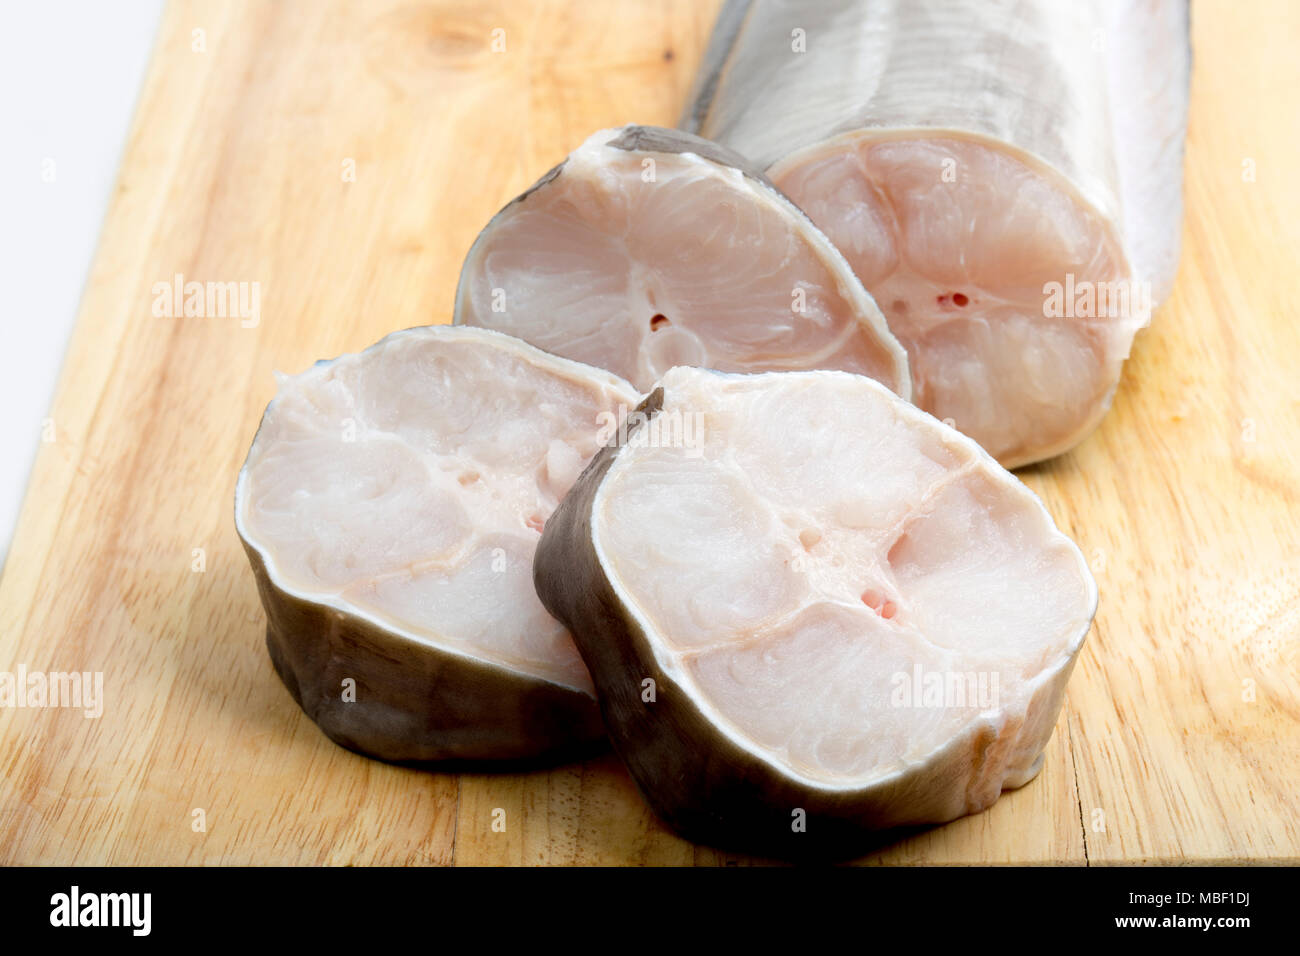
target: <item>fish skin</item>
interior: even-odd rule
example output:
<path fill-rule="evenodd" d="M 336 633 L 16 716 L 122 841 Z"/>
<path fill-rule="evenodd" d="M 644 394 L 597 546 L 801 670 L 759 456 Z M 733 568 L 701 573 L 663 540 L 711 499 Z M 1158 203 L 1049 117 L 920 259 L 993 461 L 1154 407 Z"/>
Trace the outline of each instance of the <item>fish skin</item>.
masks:
<path fill-rule="evenodd" d="M 1103 7 L 1112 111 L 1125 246 L 1137 277 L 1151 283 L 1155 306 L 1169 299 L 1178 268 L 1183 214 L 1183 171 L 1193 53 L 1190 41 L 1190 4 L 1185 0 L 1107 0 Z"/>
<path fill-rule="evenodd" d="M 722 166 L 738 169 L 745 175 L 784 197 L 782 192 L 762 170 L 748 159 L 735 151 L 703 138 L 683 131 L 657 127 L 632 125 L 626 127 L 620 136 L 608 141 L 606 145 L 631 152 L 650 152 L 680 154 L 693 154 Z"/>
<path fill-rule="evenodd" d="M 546 766 L 607 750 L 604 728 L 592 698 L 585 693 L 483 661 L 422 646 L 364 616 L 335 610 L 275 584 L 262 553 L 240 533 L 267 617 L 265 644 L 274 670 L 301 709 L 332 742 L 360 754 L 390 762 L 449 766 Z M 345 703 L 340 695 L 344 678 L 356 681 L 357 700 Z"/>
<path fill-rule="evenodd" d="M 764 169 L 840 134 L 865 130 L 938 130 L 980 135 L 1035 156 L 1070 182 L 1105 216 L 1118 216 L 1118 193 L 1109 138 L 1096 135 L 1108 125 L 1108 91 L 1084 70 L 1062 70 L 1061 63 L 1069 54 L 1088 53 L 1093 31 L 1103 29 L 1103 18 L 1095 3 L 1058 3 L 1048 0 L 979 2 L 942 0 L 817 0 L 813 2 L 728 1 L 744 12 L 725 49 L 710 48 L 701 75 L 718 74 L 710 102 L 691 102 L 684 115 L 693 132 L 739 151 Z M 790 51 L 790 33 L 805 30 L 807 53 Z M 718 19 L 725 27 L 739 18 L 726 10 Z M 764 96 L 777 102 L 760 106 Z"/>

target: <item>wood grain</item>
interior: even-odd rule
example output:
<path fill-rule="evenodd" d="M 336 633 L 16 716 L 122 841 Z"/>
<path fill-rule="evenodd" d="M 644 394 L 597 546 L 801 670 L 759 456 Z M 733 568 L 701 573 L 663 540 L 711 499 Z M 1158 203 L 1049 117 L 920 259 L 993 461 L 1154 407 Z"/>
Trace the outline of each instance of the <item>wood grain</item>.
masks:
<path fill-rule="evenodd" d="M 299 371 L 315 359 L 363 347 L 394 328 L 448 320 L 460 260 L 487 217 L 595 129 L 628 121 L 673 123 L 717 9 L 714 2 L 301 2 L 172 3 L 164 18 L 50 418 L 0 588 L 0 669 L 103 671 L 107 703 L 98 721 L 69 710 L 0 709 L 0 863 L 188 863 L 729 864 L 754 862 L 682 842 L 656 822 L 613 756 L 533 774 L 443 775 L 381 765 L 332 746 L 298 710 L 273 674 L 262 644 L 263 616 L 232 522 L 233 482 L 278 370 Z M 1183 261 L 1175 296 L 1138 340 L 1112 414 L 1074 453 L 1021 474 L 1095 565 L 1103 600 L 1040 777 L 984 814 L 921 833 L 870 856 L 870 863 L 1298 860 L 1300 853 L 1300 345 L 1300 189 L 1293 167 L 1300 135 L 1287 91 L 1300 88 L 1300 8 L 1286 0 L 1241 5 L 1205 0 L 1193 8 L 1196 56 Z M 194 281 L 259 282 L 262 320 L 153 317 L 152 287 L 178 273 Z M 492 52 L 493 30 L 504 29 L 505 51 Z M 193 829 L 194 809 L 205 810 L 206 831 Z"/>

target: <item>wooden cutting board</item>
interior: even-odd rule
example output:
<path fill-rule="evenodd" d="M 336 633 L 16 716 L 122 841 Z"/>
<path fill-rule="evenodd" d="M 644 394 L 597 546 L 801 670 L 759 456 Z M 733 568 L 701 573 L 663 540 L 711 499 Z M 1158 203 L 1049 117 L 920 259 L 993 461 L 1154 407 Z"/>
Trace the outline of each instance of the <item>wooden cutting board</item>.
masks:
<path fill-rule="evenodd" d="M 0 863 L 730 863 L 738 858 L 688 844 L 660 826 L 612 756 L 532 774 L 447 775 L 386 766 L 335 747 L 301 714 L 270 668 L 254 581 L 232 526 L 232 485 L 279 369 L 292 372 L 406 326 L 448 321 L 460 259 L 488 217 L 595 129 L 628 121 L 673 124 L 717 10 L 714 2 L 299 2 L 174 2 L 162 26 L 0 591 L 0 670 L 102 671 L 106 690 L 100 719 L 69 710 L 0 709 Z M 1195 73 L 1182 268 L 1175 295 L 1138 339 L 1114 408 L 1097 433 L 1071 454 L 1021 473 L 1092 562 L 1103 597 L 1040 776 L 987 811 L 885 848 L 871 862 L 1067 862 L 1292 860 L 1300 858 L 1300 264 L 1300 134 L 1292 92 L 1300 87 L 1300 4 L 1206 0 L 1194 6 Z M 187 280 L 259 283 L 260 321 L 155 316 L 153 286 L 180 274 Z M 491 829 L 495 809 L 506 810 L 506 832 Z"/>

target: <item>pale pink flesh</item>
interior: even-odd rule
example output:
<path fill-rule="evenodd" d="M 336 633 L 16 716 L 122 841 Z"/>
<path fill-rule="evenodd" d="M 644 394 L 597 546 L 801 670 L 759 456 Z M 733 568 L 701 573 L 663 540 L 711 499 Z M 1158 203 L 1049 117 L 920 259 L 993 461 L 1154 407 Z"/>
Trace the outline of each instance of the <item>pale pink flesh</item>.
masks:
<path fill-rule="evenodd" d="M 731 169 L 690 154 L 646 153 L 607 146 L 618 130 L 598 132 L 568 158 L 559 174 L 501 212 L 487 227 L 468 256 L 461 280 L 456 322 L 504 331 L 550 352 L 605 368 L 645 389 L 673 365 L 698 365 L 738 371 L 831 367 L 865 374 L 906 395 L 905 359 L 870 300 L 833 248 L 794 207 L 770 189 Z"/>
<path fill-rule="evenodd" d="M 884 313 L 892 331 L 908 350 L 916 404 L 971 436 L 1008 467 L 1048 457 L 1075 444 L 1104 414 L 1136 329 L 1147 319 L 1136 294 L 1129 309 L 1086 315 L 1047 316 L 1048 283 L 1107 284 L 1133 293 L 1122 251 L 1110 225 L 1049 171 L 978 138 L 925 134 L 890 136 L 864 134 L 842 137 L 777 164 L 772 177 L 837 244 Z"/>
<path fill-rule="evenodd" d="M 863 379 L 828 371 L 781 376 L 727 376 L 677 368 L 664 377 L 664 417 L 695 416 L 699 443 L 633 442 L 621 451 L 594 500 L 593 536 L 607 572 L 642 622 L 660 663 L 735 740 L 793 774 L 832 785 L 863 786 L 894 773 L 909 773 L 978 721 L 986 721 L 998 743 L 987 751 L 997 766 L 980 766 L 964 752 L 950 754 L 957 813 L 992 800 L 1001 787 L 1021 784 L 1037 770 L 1068 672 L 1095 610 L 1096 590 L 1077 548 L 1058 531 L 1036 497 L 968 440 Z M 937 675 L 977 689 L 966 698 L 899 704 L 900 685 Z"/>
<path fill-rule="evenodd" d="M 248 456 L 237 507 L 244 536 L 264 554 L 274 581 L 306 598 L 357 611 L 419 640 L 591 693 L 591 681 L 566 630 L 546 613 L 532 588 L 532 559 L 543 524 L 598 447 L 602 432 L 638 397 L 614 376 L 547 356 L 519 342 L 482 330 L 441 327 L 400 332 L 360 354 L 347 355 L 283 381 Z"/>

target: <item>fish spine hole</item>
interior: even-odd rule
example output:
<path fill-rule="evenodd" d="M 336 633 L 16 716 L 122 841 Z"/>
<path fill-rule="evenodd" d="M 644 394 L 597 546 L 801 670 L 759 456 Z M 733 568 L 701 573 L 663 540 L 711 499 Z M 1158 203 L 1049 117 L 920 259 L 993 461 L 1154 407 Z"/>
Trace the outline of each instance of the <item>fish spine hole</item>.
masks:
<path fill-rule="evenodd" d="M 887 599 L 879 592 L 873 589 L 866 589 L 860 597 L 864 604 L 873 610 L 886 620 L 894 618 L 897 612 L 897 605 L 892 601 Z"/>

